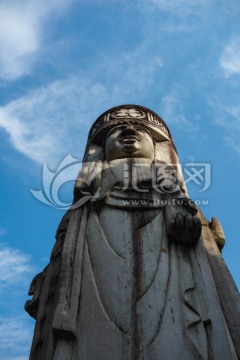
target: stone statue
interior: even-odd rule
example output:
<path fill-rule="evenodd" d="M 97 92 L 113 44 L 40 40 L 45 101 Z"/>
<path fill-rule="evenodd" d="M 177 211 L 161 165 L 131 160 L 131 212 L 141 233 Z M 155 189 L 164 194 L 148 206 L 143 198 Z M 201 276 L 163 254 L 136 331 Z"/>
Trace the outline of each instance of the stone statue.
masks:
<path fill-rule="evenodd" d="M 214 218 L 210 224 L 188 196 L 174 144 L 167 126 L 159 116 L 149 109 L 134 105 L 123 105 L 109 110 L 99 117 L 91 128 L 82 167 L 75 184 L 73 205 L 65 215 L 59 225 L 49 265 L 33 279 L 29 293 L 34 297 L 26 302 L 25 308 L 36 320 L 36 324 L 30 356 L 30 360 L 114 360 L 137 360 L 208 359 L 227 360 L 240 358 L 239 332 L 240 322 L 240 305 L 238 292 L 221 256 L 221 250 L 224 244 L 224 235 L 219 221 Z"/>

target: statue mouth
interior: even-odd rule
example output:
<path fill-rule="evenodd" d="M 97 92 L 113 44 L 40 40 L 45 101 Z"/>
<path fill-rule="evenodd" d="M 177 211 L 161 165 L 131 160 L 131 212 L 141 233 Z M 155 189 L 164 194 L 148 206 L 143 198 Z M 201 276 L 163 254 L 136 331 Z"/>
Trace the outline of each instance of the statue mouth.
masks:
<path fill-rule="evenodd" d="M 135 136 L 130 135 L 132 136 L 126 136 L 119 141 L 125 144 L 133 144 L 137 141 L 139 141 L 139 138 Z"/>

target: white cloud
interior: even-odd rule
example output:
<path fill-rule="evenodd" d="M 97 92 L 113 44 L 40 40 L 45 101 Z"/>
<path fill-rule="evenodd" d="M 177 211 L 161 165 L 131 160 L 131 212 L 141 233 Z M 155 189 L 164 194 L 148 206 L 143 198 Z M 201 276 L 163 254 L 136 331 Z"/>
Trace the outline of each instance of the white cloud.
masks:
<path fill-rule="evenodd" d="M 33 332 L 33 321 L 26 313 L 24 314 L 21 288 L 26 292 L 29 285 L 29 278 L 33 271 L 33 269 L 30 264 L 30 259 L 28 255 L 17 249 L 2 244 L 0 247 L 0 296 L 1 300 L 0 333 L 0 349 L 1 359 L 6 360 L 27 360 Z M 22 309 L 21 314 L 18 313 L 19 304 Z"/>
<path fill-rule="evenodd" d="M 10 136 L 11 141 L 14 147 L 19 151 L 30 157 L 37 161 L 41 161 L 43 157 L 47 158 L 48 154 L 53 151 L 54 143 L 54 137 L 44 131 L 39 133 L 37 131 L 37 127 L 35 127 L 36 133 L 33 131 L 34 123 L 28 126 L 27 122 L 23 122 L 12 115 L 12 109 L 10 105 L 4 109 L 0 109 L 0 125 Z"/>
<path fill-rule="evenodd" d="M 220 58 L 220 65 L 224 72 L 225 76 L 227 78 L 235 74 L 240 74 L 240 37 L 234 37 L 225 47 L 222 54 Z"/>
<path fill-rule="evenodd" d="M 101 73 L 103 73 L 108 84 L 108 88 L 112 98 L 114 94 L 116 103 L 119 103 L 123 97 L 131 97 L 134 93 L 138 95 L 138 97 L 145 92 L 147 88 L 155 83 L 155 77 L 158 72 L 161 71 L 164 65 L 159 48 L 154 51 L 148 49 L 149 43 L 143 43 L 142 45 L 128 52 L 122 52 L 120 56 L 115 57 L 103 56 L 98 60 L 102 65 Z"/>
<path fill-rule="evenodd" d="M 107 96 L 105 87 L 99 83 L 92 84 L 89 82 L 78 80 L 74 77 L 66 80 L 57 81 L 45 87 L 37 89 L 30 94 L 10 103 L 4 107 L 0 108 L 0 126 L 9 134 L 11 143 L 16 149 L 30 158 L 40 163 L 45 161 L 50 162 L 59 161 L 61 157 L 67 154 L 77 147 L 77 153 L 80 149 L 80 143 L 81 135 L 89 121 L 95 120 L 88 114 L 98 113 L 95 108 L 102 110 L 102 102 Z"/>
<path fill-rule="evenodd" d="M 240 131 L 238 131 L 238 136 L 235 135 L 237 134 L 231 135 L 233 134 L 226 135 L 224 138 L 225 142 L 235 151 L 240 155 L 240 146 L 239 141 Z"/>
<path fill-rule="evenodd" d="M 220 126 L 224 128 L 225 132 L 225 134 L 223 138 L 226 144 L 230 146 L 233 150 L 240 154 L 240 145 L 239 141 L 240 135 L 240 106 L 227 106 L 219 105 L 220 108 L 224 111 L 223 114 L 216 119 L 215 118 L 215 123 Z M 224 114 L 225 112 L 226 116 L 224 118 Z"/>
<path fill-rule="evenodd" d="M 152 4 L 157 7 L 161 10 L 176 14 L 177 15 L 186 15 L 195 13 L 196 14 L 200 13 L 204 9 L 212 3 L 212 0 L 170 0 L 172 1 L 166 0 L 151 0 Z"/>
<path fill-rule="evenodd" d="M 0 237 L 5 235 L 7 231 L 7 230 L 1 227 L 0 228 Z"/>
<path fill-rule="evenodd" d="M 64 10 L 73 1 L 69 0 L 50 1 L 44 0 L 40 2 L 36 0 L 25 0 L 24 2 L 20 0 L 7 1 L 2 0 L 0 4 L 0 46 L 1 50 L 0 55 L 0 77 L 11 80 L 15 79 L 30 72 L 33 61 L 33 57 L 38 50 L 40 49 L 43 35 L 44 25 L 50 16 L 58 14 L 58 12 Z"/>
<path fill-rule="evenodd" d="M 169 125 L 174 125 L 184 129 L 184 133 L 188 133 L 192 136 L 196 135 L 195 134 L 198 129 L 198 124 L 193 122 L 193 120 L 190 121 L 186 115 L 183 106 L 184 102 L 183 99 L 180 99 L 178 93 L 173 91 L 169 94 L 163 97 L 162 102 L 161 100 L 162 117 L 166 120 Z"/>
<path fill-rule="evenodd" d="M 163 66 L 161 58 L 158 54 L 152 54 L 150 58 L 147 51 L 142 46 L 132 51 L 124 53 L 119 58 L 111 58 L 103 56 L 99 60 L 96 73 L 80 73 L 66 79 L 56 81 L 45 87 L 39 88 L 27 95 L 9 103 L 0 109 L 0 126 L 8 133 L 11 143 L 15 149 L 37 162 L 41 163 L 46 162 L 54 165 L 69 153 L 82 155 L 81 151 L 87 137 L 87 131 L 93 122 L 103 111 L 112 106 L 125 102 L 130 103 L 147 93 L 155 80 L 155 75 Z M 102 78 L 97 80 L 100 73 Z"/>
<path fill-rule="evenodd" d="M 1 359 L 6 360 L 26 360 L 28 359 L 27 355 L 29 352 L 32 336 L 32 327 L 26 316 L 21 315 L 14 317 L 0 317 L 0 343 Z"/>
<path fill-rule="evenodd" d="M 17 285 L 17 282 L 23 282 L 25 276 L 32 272 L 32 268 L 29 263 L 29 256 L 17 249 L 12 248 L 8 246 L 1 245 L 0 248 L 0 288 L 5 288 L 3 287 L 9 286 L 13 284 Z"/>

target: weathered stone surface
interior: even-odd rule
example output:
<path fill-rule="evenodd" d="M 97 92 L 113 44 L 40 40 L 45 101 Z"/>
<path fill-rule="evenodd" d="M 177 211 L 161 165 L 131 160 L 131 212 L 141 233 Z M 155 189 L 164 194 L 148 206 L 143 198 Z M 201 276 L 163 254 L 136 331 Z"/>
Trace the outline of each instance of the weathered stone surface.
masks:
<path fill-rule="evenodd" d="M 91 129 L 84 159 L 85 164 L 75 183 L 73 206 L 65 215 L 58 229 L 50 263 L 34 280 L 30 289 L 33 299 L 26 302 L 26 310 L 37 319 L 30 360 L 53 359 L 109 360 L 198 359 L 237 359 L 240 354 L 239 343 L 239 296 L 220 254 L 224 236 L 219 222 L 215 218 L 210 224 L 188 197 L 178 161 L 177 153 L 168 128 L 161 118 L 150 110 L 139 106 L 127 105 L 111 109 L 98 118 Z"/>

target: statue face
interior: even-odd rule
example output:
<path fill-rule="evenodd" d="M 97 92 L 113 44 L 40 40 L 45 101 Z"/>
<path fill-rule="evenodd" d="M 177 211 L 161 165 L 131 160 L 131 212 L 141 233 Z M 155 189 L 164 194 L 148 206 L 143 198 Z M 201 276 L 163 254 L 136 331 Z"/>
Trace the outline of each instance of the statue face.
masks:
<path fill-rule="evenodd" d="M 141 158 L 154 159 L 154 146 L 152 138 L 148 130 L 144 127 L 139 125 L 131 124 L 124 124 L 115 127 L 111 129 L 107 135 L 106 139 L 105 148 L 106 160 L 109 161 L 117 159 L 128 158 Z"/>

